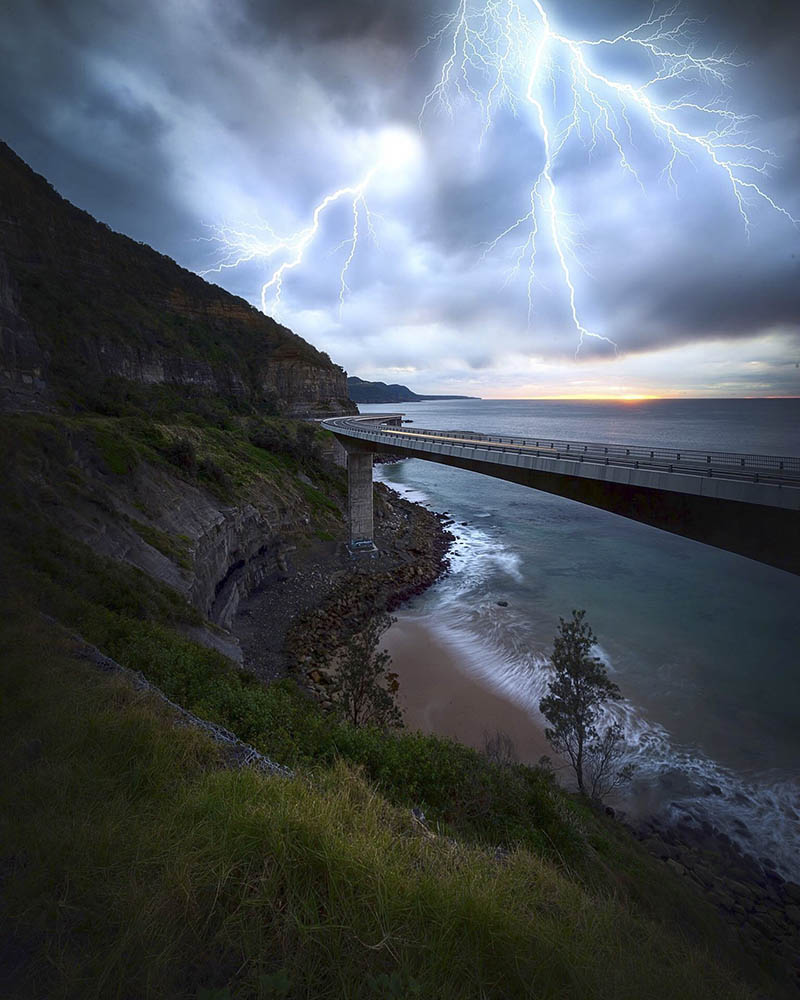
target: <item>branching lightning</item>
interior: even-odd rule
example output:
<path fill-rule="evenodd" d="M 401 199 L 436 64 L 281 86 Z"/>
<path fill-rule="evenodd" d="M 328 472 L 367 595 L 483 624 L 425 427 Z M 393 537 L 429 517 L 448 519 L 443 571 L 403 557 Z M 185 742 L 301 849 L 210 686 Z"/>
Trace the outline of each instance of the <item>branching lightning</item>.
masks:
<path fill-rule="evenodd" d="M 711 167 L 730 194 L 748 236 L 751 228 L 751 210 L 759 202 L 797 226 L 798 222 L 760 186 L 774 161 L 773 152 L 749 140 L 745 130 L 750 117 L 733 111 L 724 96 L 729 74 L 738 64 L 726 54 L 698 55 L 695 34 L 699 21 L 682 15 L 677 5 L 651 15 L 636 27 L 611 37 L 582 39 L 557 32 L 541 0 L 487 0 L 481 7 L 459 0 L 457 8 L 420 47 L 437 46 L 446 51 L 437 82 L 424 100 L 419 116 L 420 125 L 435 106 L 454 118 L 465 101 L 476 105 L 481 116 L 480 144 L 485 141 L 502 107 L 527 120 L 539 137 L 542 146 L 523 213 L 485 246 L 484 257 L 509 239 L 518 239 L 507 281 L 526 268 L 529 324 L 533 313 L 538 253 L 544 240 L 552 250 L 577 338 L 576 356 L 588 337 L 618 350 L 612 338 L 587 327 L 582 318 L 574 274 L 581 265 L 568 216 L 559 199 L 558 166 L 565 148 L 573 141 L 581 143 L 589 155 L 604 144 L 611 150 L 620 170 L 645 191 L 637 165 L 637 134 L 657 143 L 663 152 L 662 179 L 677 189 L 676 167 L 682 162 Z M 338 202 L 351 205 L 353 222 L 348 236 L 333 250 L 345 253 L 339 276 L 339 312 L 348 292 L 347 276 L 365 229 L 374 238 L 372 219 L 366 198 L 369 185 L 398 149 L 387 146 L 359 182 L 326 194 L 315 207 L 308 225 L 284 237 L 265 224 L 213 227 L 210 239 L 220 250 L 220 258 L 206 273 L 223 271 L 253 261 L 280 261 L 260 289 L 263 311 L 279 304 L 285 276 L 303 263 L 306 252 L 319 235 L 323 213 Z M 617 51 L 638 57 L 645 69 L 638 84 L 599 70 L 596 57 Z M 684 96 L 658 97 L 658 92 L 674 92 L 676 87 L 688 88 Z"/>
<path fill-rule="evenodd" d="M 502 106 L 519 116 L 526 105 L 544 148 L 530 188 L 529 209 L 487 245 L 487 254 L 512 235 L 524 234 L 509 278 L 528 260 L 528 319 L 532 313 L 537 251 L 543 233 L 548 237 L 563 280 L 578 341 L 576 355 L 588 336 L 617 347 L 610 338 L 588 329 L 581 320 L 577 304 L 568 221 L 559 205 L 555 175 L 560 155 L 571 138 L 582 142 L 591 154 L 603 140 L 610 144 L 620 167 L 644 190 L 635 162 L 634 130 L 645 126 L 665 151 L 662 176 L 676 188 L 675 166 L 680 159 L 695 163 L 701 158 L 714 167 L 732 195 L 748 236 L 751 228 L 750 206 L 759 200 L 797 225 L 797 221 L 760 186 L 758 176 L 766 174 L 773 161 L 772 152 L 748 140 L 744 130 L 749 117 L 735 113 L 719 96 L 703 100 L 694 93 L 664 101 L 655 96 L 657 86 L 684 82 L 699 88 L 724 88 L 736 61 L 728 55 L 698 56 L 693 33 L 699 21 L 682 16 L 677 5 L 657 15 L 655 7 L 646 21 L 612 38 L 574 39 L 555 30 L 541 0 L 491 0 L 478 9 L 461 0 L 455 12 L 421 47 L 437 44 L 447 49 L 438 80 L 422 105 L 420 121 L 434 104 L 453 117 L 461 100 L 474 101 L 481 113 L 483 142 Z M 590 56 L 595 49 L 622 49 L 645 56 L 650 74 L 636 85 L 603 73 L 594 67 Z M 688 119 L 695 122 L 695 129 L 682 123 Z"/>
<path fill-rule="evenodd" d="M 261 309 L 266 313 L 271 304 L 274 308 L 280 301 L 283 282 L 286 273 L 296 268 L 302 263 L 306 251 L 318 234 L 322 215 L 330 206 L 341 201 L 349 201 L 352 209 L 352 228 L 350 236 L 335 249 L 348 248 L 340 273 L 339 305 L 341 310 L 348 287 L 346 279 L 359 241 L 359 220 L 363 214 L 369 234 L 374 236 L 371 215 L 366 199 L 367 190 L 377 168 L 371 168 L 357 185 L 341 188 L 325 196 L 314 208 L 310 224 L 294 233 L 284 236 L 277 235 L 270 226 L 263 222 L 254 227 L 237 228 L 229 225 L 213 226 L 211 239 L 223 252 L 215 265 L 201 273 L 206 274 L 236 268 L 245 263 L 255 260 L 271 260 L 277 256 L 285 257 L 261 288 Z"/>

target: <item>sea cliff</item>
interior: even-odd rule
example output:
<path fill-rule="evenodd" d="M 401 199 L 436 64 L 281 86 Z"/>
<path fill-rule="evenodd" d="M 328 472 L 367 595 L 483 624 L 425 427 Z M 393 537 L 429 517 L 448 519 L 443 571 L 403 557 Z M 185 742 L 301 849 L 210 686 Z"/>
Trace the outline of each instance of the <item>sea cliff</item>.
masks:
<path fill-rule="evenodd" d="M 229 399 L 284 415 L 319 415 L 356 412 L 347 394 L 346 373 L 325 354 L 241 299 L 191 273 L 149 247 L 116 233 L 61 197 L 4 144 L 0 143 L 0 406 L 6 409 L 44 409 L 65 402 L 91 408 L 107 394 L 109 381 L 124 380 L 146 387 L 170 386 L 175 389 Z"/>

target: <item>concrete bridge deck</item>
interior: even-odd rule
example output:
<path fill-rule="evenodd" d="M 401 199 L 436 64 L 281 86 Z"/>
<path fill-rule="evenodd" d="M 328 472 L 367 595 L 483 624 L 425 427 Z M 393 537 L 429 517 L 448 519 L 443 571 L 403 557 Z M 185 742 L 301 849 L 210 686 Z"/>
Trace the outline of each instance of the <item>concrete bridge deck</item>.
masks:
<path fill-rule="evenodd" d="M 387 413 L 327 419 L 323 423 L 348 451 L 351 501 L 351 544 L 372 542 L 372 453 L 379 452 L 437 462 L 503 479 L 582 502 L 800 574 L 800 458 L 554 440 L 550 438 L 485 435 L 474 431 L 408 430 L 401 427 L 402 413 Z M 364 491 L 369 482 L 369 503 Z"/>

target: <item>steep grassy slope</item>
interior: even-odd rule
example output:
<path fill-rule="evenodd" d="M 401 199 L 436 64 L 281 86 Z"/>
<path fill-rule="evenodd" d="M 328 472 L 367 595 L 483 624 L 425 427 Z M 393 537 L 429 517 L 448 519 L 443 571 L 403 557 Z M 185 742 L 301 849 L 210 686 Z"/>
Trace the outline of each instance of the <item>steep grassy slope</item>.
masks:
<path fill-rule="evenodd" d="M 624 899 L 589 891 L 557 865 L 522 847 L 499 860 L 482 847 L 427 834 L 415 825 L 407 809 L 394 808 L 362 777 L 344 765 L 287 780 L 221 769 L 220 753 L 203 735 L 174 726 L 166 709 L 121 681 L 100 676 L 78 659 L 58 631 L 35 620 L 27 609 L 4 606 L 0 723 L 6 735 L 0 766 L 0 820 L 3 880 L 0 991 L 9 998 L 179 997 L 224 1000 L 252 998 L 524 998 L 719 998 L 744 1000 L 755 995 L 677 924 L 670 929 L 636 912 Z"/>

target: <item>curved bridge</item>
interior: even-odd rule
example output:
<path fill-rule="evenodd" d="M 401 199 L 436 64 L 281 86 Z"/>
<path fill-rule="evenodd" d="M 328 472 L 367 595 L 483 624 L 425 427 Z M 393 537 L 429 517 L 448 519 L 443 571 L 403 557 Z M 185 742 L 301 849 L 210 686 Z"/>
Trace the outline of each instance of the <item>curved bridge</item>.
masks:
<path fill-rule="evenodd" d="M 372 499 L 372 465 L 374 452 L 433 461 L 502 479 L 581 502 L 796 573 L 800 575 L 800 458 L 642 447 L 556 440 L 552 438 L 487 435 L 471 431 L 403 430 L 401 413 L 390 413 L 334 418 L 323 421 L 321 425 L 333 433 L 348 454 L 350 551 L 373 548 Z"/>

